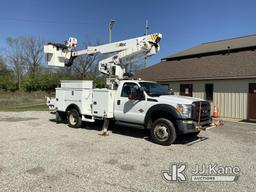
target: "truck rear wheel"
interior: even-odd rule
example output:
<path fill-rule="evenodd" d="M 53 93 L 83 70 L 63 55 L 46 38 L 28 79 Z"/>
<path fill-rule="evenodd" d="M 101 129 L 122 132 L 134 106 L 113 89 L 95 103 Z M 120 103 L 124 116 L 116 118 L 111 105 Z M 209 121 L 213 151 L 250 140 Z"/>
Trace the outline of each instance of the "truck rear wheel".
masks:
<path fill-rule="evenodd" d="M 82 124 L 82 120 L 79 113 L 76 109 L 73 109 L 69 111 L 68 114 L 68 125 L 73 128 L 80 128 Z"/>
<path fill-rule="evenodd" d="M 151 136 L 154 142 L 163 145 L 170 145 L 175 141 L 177 136 L 176 137 L 176 132 L 175 128 L 173 124 L 170 120 L 164 118 L 160 118 L 156 120 L 153 123 L 151 130 Z"/>

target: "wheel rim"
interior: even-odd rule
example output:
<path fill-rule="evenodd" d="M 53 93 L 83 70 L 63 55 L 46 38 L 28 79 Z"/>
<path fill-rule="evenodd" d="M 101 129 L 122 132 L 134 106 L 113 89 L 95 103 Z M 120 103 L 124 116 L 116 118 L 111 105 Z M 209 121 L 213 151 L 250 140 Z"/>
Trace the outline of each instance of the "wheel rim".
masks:
<path fill-rule="evenodd" d="M 169 136 L 168 129 L 166 125 L 161 123 L 162 124 L 157 124 L 154 130 L 154 133 L 158 140 L 163 141 L 164 141 L 168 140 Z"/>
<path fill-rule="evenodd" d="M 69 121 L 71 125 L 75 125 L 77 122 L 76 118 L 75 118 L 74 114 L 71 113 L 69 117 Z"/>

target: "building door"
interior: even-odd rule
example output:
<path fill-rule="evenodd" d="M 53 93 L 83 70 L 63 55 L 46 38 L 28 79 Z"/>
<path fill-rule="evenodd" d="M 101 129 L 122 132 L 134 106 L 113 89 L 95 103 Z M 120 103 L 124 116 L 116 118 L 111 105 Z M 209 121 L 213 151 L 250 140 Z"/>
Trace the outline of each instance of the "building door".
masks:
<path fill-rule="evenodd" d="M 192 97 L 193 89 L 193 85 L 191 84 L 180 84 L 180 95 L 183 96 L 188 96 Z"/>
<path fill-rule="evenodd" d="M 256 83 L 249 83 L 249 87 L 248 102 L 248 119 L 256 119 Z"/>

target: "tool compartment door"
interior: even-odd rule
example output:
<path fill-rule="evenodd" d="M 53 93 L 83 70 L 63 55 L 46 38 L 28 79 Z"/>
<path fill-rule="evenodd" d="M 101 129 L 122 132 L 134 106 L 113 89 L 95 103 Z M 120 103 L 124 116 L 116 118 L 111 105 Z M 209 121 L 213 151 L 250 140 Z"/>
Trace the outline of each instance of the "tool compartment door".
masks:
<path fill-rule="evenodd" d="M 97 117 L 100 117 L 113 118 L 114 105 L 114 101 L 115 91 L 111 90 L 103 89 L 94 89 L 93 92 L 93 103 L 92 101 L 93 108 L 92 106 L 93 111 L 93 115 Z"/>

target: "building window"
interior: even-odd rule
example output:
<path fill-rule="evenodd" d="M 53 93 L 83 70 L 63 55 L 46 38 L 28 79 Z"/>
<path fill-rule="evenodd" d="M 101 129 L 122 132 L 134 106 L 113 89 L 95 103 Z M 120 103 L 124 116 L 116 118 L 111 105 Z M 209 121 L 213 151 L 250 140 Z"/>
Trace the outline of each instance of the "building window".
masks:
<path fill-rule="evenodd" d="M 205 84 L 205 90 L 206 96 L 206 100 L 211 101 L 213 101 L 213 84 Z"/>
<path fill-rule="evenodd" d="M 193 87 L 193 85 L 191 84 L 180 84 L 180 95 L 183 96 L 188 96 L 192 97 Z"/>

